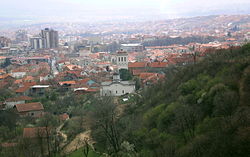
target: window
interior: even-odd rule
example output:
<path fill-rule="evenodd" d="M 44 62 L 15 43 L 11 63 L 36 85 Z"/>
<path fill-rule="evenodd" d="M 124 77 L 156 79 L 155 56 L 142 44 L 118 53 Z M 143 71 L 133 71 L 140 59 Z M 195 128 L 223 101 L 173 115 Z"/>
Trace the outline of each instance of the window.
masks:
<path fill-rule="evenodd" d="M 121 57 L 121 61 L 123 62 L 123 57 Z"/>
<path fill-rule="evenodd" d="M 124 57 L 124 61 L 126 61 L 126 57 Z"/>
<path fill-rule="evenodd" d="M 118 93 L 116 90 L 116 95 Z"/>
<path fill-rule="evenodd" d="M 120 62 L 120 57 L 118 57 L 118 61 Z"/>
<path fill-rule="evenodd" d="M 123 89 L 122 91 L 123 95 L 125 93 Z"/>

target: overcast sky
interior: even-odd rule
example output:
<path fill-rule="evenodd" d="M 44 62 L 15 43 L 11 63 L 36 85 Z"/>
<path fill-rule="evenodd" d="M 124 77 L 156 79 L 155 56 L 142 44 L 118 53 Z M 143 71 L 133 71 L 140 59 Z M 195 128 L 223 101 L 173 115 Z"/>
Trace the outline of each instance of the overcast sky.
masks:
<path fill-rule="evenodd" d="M 183 17 L 188 16 L 213 15 L 212 14 L 250 14 L 250 0 L 1 0 L 0 7 L 0 17 L 18 17 L 46 18 L 51 16 L 61 18 L 78 18 L 87 16 L 92 17 L 104 17 L 129 16 L 133 16 L 135 17 L 161 15 L 167 18 Z"/>

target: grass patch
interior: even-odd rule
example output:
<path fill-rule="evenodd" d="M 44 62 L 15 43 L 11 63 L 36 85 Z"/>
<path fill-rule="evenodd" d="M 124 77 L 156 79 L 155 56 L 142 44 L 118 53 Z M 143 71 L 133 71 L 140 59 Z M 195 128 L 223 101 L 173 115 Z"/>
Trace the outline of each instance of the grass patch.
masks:
<path fill-rule="evenodd" d="M 68 157 L 84 157 L 82 149 L 83 148 L 79 149 L 67 156 Z M 98 154 L 92 150 L 90 150 L 89 153 L 88 157 L 100 157 L 102 156 Z"/>

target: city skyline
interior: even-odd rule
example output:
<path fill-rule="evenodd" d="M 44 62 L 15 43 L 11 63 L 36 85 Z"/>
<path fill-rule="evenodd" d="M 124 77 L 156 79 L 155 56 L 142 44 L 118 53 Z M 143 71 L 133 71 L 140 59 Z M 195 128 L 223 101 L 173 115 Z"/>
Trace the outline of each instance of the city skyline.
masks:
<path fill-rule="evenodd" d="M 79 21 L 83 20 L 90 21 L 99 21 L 123 19 L 123 20 L 136 18 L 148 20 L 157 19 L 164 19 L 185 17 L 200 16 L 222 14 L 250 14 L 250 2 L 246 0 L 234 0 L 228 1 L 224 0 L 220 1 L 213 0 L 209 1 L 201 0 L 200 1 L 194 0 L 133 0 L 122 1 L 110 0 L 70 0 L 39 0 L 35 1 L 29 0 L 23 0 L 21 4 L 18 0 L 10 0 L 8 1 L 3 1 L 0 7 L 0 17 L 6 20 L 11 19 L 18 19 L 34 21 L 44 21 L 49 22 L 57 20 L 57 22 L 62 21 Z M 156 19 L 155 15 L 158 15 Z"/>

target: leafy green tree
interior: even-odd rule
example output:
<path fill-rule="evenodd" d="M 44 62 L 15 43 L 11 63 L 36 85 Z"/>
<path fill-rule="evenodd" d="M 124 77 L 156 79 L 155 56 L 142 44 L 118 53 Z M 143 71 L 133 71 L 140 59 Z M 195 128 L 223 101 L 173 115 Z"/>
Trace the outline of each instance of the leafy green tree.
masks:
<path fill-rule="evenodd" d="M 132 76 L 130 72 L 126 69 L 120 69 L 119 71 L 121 79 L 124 81 L 127 81 L 132 79 Z"/>

